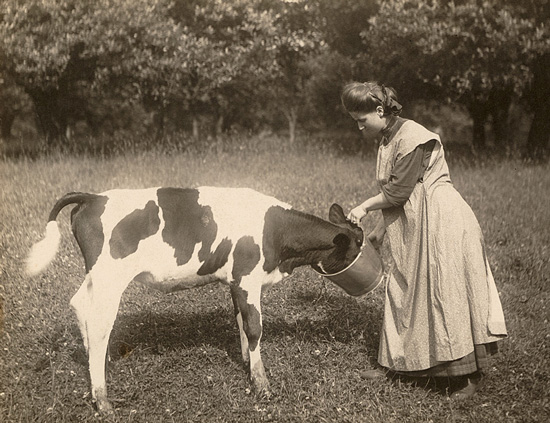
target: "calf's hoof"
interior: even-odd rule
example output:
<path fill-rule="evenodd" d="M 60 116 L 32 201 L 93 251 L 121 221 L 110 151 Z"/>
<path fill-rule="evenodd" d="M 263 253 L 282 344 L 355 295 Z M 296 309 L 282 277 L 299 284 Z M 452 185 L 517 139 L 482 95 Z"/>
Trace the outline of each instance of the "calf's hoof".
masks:
<path fill-rule="evenodd" d="M 102 416 L 109 417 L 114 416 L 115 412 L 114 408 L 113 407 L 110 402 L 106 399 L 99 398 L 95 400 L 95 404 L 97 408 L 98 413 Z"/>
<path fill-rule="evenodd" d="M 259 391 L 255 391 L 257 392 L 257 396 L 262 399 L 268 399 L 268 400 L 272 397 L 272 393 L 270 389 L 268 388 L 264 388 Z"/>
<path fill-rule="evenodd" d="M 265 381 L 267 382 L 259 382 L 253 383 L 254 392 L 257 397 L 260 398 L 265 399 L 269 399 L 272 397 L 272 393 L 270 389 L 269 382 Z"/>

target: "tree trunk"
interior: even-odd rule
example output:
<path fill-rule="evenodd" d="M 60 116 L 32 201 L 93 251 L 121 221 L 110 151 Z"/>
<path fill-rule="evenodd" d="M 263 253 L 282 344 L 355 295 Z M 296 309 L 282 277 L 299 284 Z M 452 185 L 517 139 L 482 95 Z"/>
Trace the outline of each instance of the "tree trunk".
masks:
<path fill-rule="evenodd" d="M 200 135 L 200 124 L 198 119 L 195 115 L 192 119 L 192 131 L 193 139 L 198 140 Z"/>
<path fill-rule="evenodd" d="M 291 145 L 293 145 L 295 141 L 296 137 L 297 118 L 298 116 L 297 110 L 296 106 L 290 106 L 289 108 L 284 111 L 285 116 L 287 119 L 289 127 L 289 140 Z"/>
<path fill-rule="evenodd" d="M 160 106 L 156 112 L 154 114 L 153 119 L 155 130 L 155 137 L 157 141 L 163 139 L 165 135 L 165 118 L 166 110 L 164 107 Z"/>
<path fill-rule="evenodd" d="M 0 126 L 1 130 L 0 134 L 0 138 L 5 140 L 11 138 L 11 131 L 16 114 L 12 112 L 7 111 L 7 112 L 1 114 L 0 117 Z"/>
<path fill-rule="evenodd" d="M 550 100 L 547 100 L 546 105 L 541 105 L 535 112 L 528 136 L 526 148 L 526 156 L 533 159 L 542 159 L 549 153 L 550 129 Z"/>
<path fill-rule="evenodd" d="M 477 115 L 472 115 L 473 121 L 473 135 L 472 142 L 474 149 L 479 150 L 477 149 L 482 149 L 486 148 L 486 140 L 485 127 L 486 117 Z"/>
<path fill-rule="evenodd" d="M 473 133 L 472 144 L 474 149 L 478 150 L 486 148 L 486 141 L 485 124 L 487 120 L 488 115 L 488 111 L 486 102 L 479 101 L 473 100 L 468 109 L 473 120 Z"/>
<path fill-rule="evenodd" d="M 491 94 L 490 99 L 490 113 L 493 119 L 493 128 L 495 140 L 495 144 L 498 146 L 505 147 L 510 146 L 511 142 L 508 122 L 509 118 L 509 112 L 512 100 L 512 90 L 500 90 Z"/>
<path fill-rule="evenodd" d="M 54 91 L 50 91 L 46 92 L 42 91 L 32 91 L 29 94 L 33 102 L 37 119 L 38 126 L 44 137 L 46 142 L 50 146 L 63 141 L 67 141 L 65 137 L 67 126 L 67 119 L 59 113 L 58 101 L 58 92 Z"/>
<path fill-rule="evenodd" d="M 224 122 L 224 118 L 223 114 L 219 114 L 217 117 L 215 125 L 215 135 L 216 137 L 220 136 L 223 132 Z"/>
<path fill-rule="evenodd" d="M 530 99 L 531 105 L 534 112 L 533 120 L 529 131 L 526 148 L 526 156 L 535 159 L 541 159 L 549 152 L 550 130 L 550 53 L 539 57 L 535 63 L 533 70 L 534 76 Z"/>

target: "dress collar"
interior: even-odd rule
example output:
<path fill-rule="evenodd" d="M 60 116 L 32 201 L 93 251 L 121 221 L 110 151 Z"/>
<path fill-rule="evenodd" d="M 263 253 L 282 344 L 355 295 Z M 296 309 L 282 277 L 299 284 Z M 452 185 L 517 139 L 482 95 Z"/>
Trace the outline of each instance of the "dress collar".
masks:
<path fill-rule="evenodd" d="M 380 144 L 384 145 L 384 146 L 388 144 L 391 138 L 393 131 L 395 128 L 398 121 L 398 117 L 393 115 L 388 118 L 388 121 L 386 125 L 381 131 L 381 137 Z"/>

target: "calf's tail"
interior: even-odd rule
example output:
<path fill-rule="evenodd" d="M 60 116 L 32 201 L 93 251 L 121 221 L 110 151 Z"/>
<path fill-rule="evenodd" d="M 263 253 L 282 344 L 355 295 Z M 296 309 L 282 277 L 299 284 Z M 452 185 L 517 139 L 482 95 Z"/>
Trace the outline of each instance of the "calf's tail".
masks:
<path fill-rule="evenodd" d="M 94 194 L 76 192 L 67 194 L 57 201 L 50 213 L 46 229 L 45 238 L 33 245 L 27 258 L 26 263 L 26 273 L 30 276 L 35 276 L 42 272 L 50 263 L 55 257 L 59 247 L 61 235 L 56 219 L 60 211 L 66 206 L 70 204 L 82 204 L 98 196 Z"/>

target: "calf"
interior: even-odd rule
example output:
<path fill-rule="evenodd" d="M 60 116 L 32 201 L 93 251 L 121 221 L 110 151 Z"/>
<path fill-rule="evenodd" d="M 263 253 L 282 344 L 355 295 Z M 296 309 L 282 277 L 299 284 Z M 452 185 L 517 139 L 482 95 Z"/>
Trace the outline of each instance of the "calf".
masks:
<path fill-rule="evenodd" d="M 330 222 L 295 210 L 281 201 L 249 189 L 202 187 L 197 189 L 161 188 L 134 190 L 112 190 L 100 194 L 68 193 L 57 202 L 49 215 L 45 239 L 34 245 L 27 262 L 27 271 L 30 275 L 39 274 L 55 256 L 60 240 L 60 234 L 56 219 L 60 211 L 69 204 L 76 204 L 71 213 L 72 229 L 85 261 L 86 277 L 70 303 L 77 317 L 85 348 L 88 354 L 92 396 L 101 412 L 113 412 L 107 396 L 105 376 L 105 360 L 109 337 L 115 320 L 122 294 L 131 281 L 137 281 L 169 293 L 222 280 L 229 285 L 240 333 L 242 358 L 249 367 L 252 386 L 261 395 L 269 395 L 269 386 L 260 354 L 262 327 L 260 300 L 262 288 L 279 281 L 299 266 L 310 265 L 320 272 L 333 273 L 345 268 L 358 254 L 363 241 L 362 230 L 347 220 L 341 207 L 334 203 L 329 212 Z"/>

